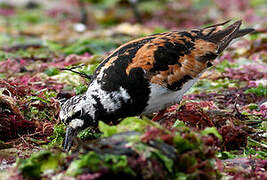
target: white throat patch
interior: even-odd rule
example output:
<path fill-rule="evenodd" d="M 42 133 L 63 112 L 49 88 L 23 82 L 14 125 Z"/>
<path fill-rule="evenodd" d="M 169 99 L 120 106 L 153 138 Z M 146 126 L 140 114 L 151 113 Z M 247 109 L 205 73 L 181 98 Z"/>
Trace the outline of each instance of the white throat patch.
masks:
<path fill-rule="evenodd" d="M 80 119 L 75 119 L 71 120 L 71 122 L 69 124 L 69 126 L 75 129 L 79 127 L 82 127 L 84 123 L 84 121 Z"/>

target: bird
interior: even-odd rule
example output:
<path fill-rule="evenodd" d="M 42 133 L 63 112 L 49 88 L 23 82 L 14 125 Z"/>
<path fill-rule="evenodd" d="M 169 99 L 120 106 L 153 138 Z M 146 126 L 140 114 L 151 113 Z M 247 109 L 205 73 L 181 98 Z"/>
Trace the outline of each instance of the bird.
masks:
<path fill-rule="evenodd" d="M 243 21 L 239 20 L 225 27 L 230 20 L 216 24 L 207 27 L 196 29 L 181 31 L 173 31 L 155 34 L 130 41 L 122 45 L 116 49 L 106 58 L 102 61 L 96 69 L 88 86 L 87 91 L 83 94 L 74 96 L 62 102 L 59 117 L 66 126 L 66 133 L 64 143 L 64 150 L 69 151 L 72 145 L 73 138 L 81 131 L 89 127 L 97 127 L 100 120 L 107 123 L 111 122 L 115 122 L 119 119 L 131 116 L 146 115 L 163 110 L 172 105 L 179 103 L 184 95 L 194 84 L 205 70 L 212 66 L 214 61 L 230 43 L 232 40 L 243 36 L 254 31 L 253 28 L 240 29 L 242 22 Z"/>

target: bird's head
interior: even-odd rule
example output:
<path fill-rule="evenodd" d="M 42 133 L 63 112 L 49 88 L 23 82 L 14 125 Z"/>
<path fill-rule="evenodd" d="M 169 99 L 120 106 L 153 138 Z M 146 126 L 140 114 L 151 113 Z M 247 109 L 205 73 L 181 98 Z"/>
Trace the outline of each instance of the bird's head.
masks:
<path fill-rule="evenodd" d="M 86 100 L 86 96 L 84 95 L 78 95 L 80 96 L 75 96 L 69 99 L 63 103 L 61 103 L 61 110 L 59 114 L 59 116 L 62 122 L 67 126 L 66 131 L 66 133 L 64 143 L 64 150 L 69 151 L 72 145 L 73 138 L 82 130 L 86 129 L 88 127 L 93 125 L 92 117 L 90 116 L 90 112 L 88 112 L 88 107 L 89 105 Z"/>

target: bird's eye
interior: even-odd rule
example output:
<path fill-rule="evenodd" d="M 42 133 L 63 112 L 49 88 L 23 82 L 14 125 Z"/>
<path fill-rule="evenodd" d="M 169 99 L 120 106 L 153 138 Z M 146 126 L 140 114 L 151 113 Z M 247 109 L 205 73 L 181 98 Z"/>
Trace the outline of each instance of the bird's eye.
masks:
<path fill-rule="evenodd" d="M 76 110 L 68 112 L 64 118 L 63 117 L 63 121 L 65 124 L 69 124 L 70 121 L 74 119 L 82 117 L 83 114 L 83 110 L 81 109 L 77 110 Z"/>
<path fill-rule="evenodd" d="M 80 108 L 77 112 L 76 110 L 75 117 L 81 117 L 83 112 L 82 108 L 81 110 Z"/>

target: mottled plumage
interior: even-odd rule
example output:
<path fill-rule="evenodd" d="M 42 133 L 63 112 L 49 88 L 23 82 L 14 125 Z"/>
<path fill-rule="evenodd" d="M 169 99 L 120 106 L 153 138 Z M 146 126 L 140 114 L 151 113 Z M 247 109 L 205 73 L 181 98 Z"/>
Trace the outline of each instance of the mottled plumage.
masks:
<path fill-rule="evenodd" d="M 212 66 L 213 61 L 228 45 L 234 39 L 243 36 L 253 31 L 253 29 L 240 29 L 241 21 L 236 22 L 224 29 L 221 28 L 229 21 L 200 29 L 185 31 L 175 31 L 164 33 L 156 34 L 134 40 L 120 46 L 98 66 L 85 94 L 79 96 L 75 96 L 65 102 L 60 113 L 60 117 L 67 126 L 67 130 L 64 148 L 67 150 L 71 147 L 72 139 L 79 131 L 90 126 L 96 126 L 99 120 L 110 122 L 124 117 L 150 113 L 159 111 L 173 104 L 179 103 L 184 93 L 197 81 L 199 77 L 208 67 Z"/>

